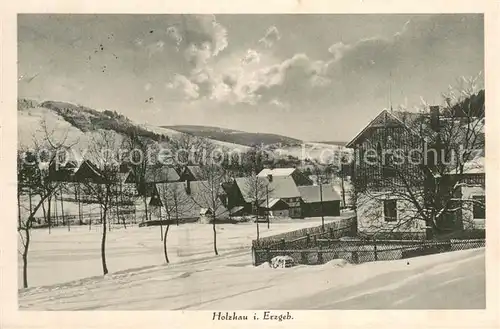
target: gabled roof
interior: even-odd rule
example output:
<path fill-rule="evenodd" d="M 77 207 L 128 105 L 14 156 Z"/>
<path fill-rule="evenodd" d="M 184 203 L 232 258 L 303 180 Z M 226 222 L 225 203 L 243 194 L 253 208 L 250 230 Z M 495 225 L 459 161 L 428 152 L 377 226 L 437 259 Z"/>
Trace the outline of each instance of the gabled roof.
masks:
<path fill-rule="evenodd" d="M 201 209 L 211 207 L 211 203 L 207 195 L 207 181 L 193 181 L 189 183 L 189 187 L 190 193 L 188 194 L 188 182 L 181 182 L 159 183 L 155 184 L 155 193 L 159 194 L 161 201 L 163 205 L 170 205 L 171 208 L 176 199 L 179 206 L 177 208 L 181 218 L 195 218 L 199 217 Z M 217 199 L 216 210 L 216 214 L 219 215 L 227 212 L 227 209 L 223 205 L 221 201 Z"/>
<path fill-rule="evenodd" d="M 422 113 L 403 111 L 389 111 L 386 109 L 384 109 L 373 119 L 349 142 L 346 145 L 347 148 L 353 148 L 363 137 L 368 130 L 375 125 L 383 123 L 388 121 L 392 123 L 400 124 L 402 126 L 407 128 L 415 134 L 421 137 L 420 131 L 416 130 L 415 127 L 417 125 L 424 122 L 423 118 L 426 116 Z"/>
<path fill-rule="evenodd" d="M 179 181 L 180 177 L 174 168 L 163 166 L 165 167 L 153 168 L 147 168 L 144 178 L 146 183 L 153 183 L 174 182 Z"/>
<path fill-rule="evenodd" d="M 306 203 L 312 203 L 321 202 L 321 198 L 325 202 L 333 201 L 337 201 L 342 200 L 338 192 L 337 192 L 332 184 L 326 184 L 321 187 L 322 191 L 320 191 L 320 186 L 316 185 L 312 186 L 298 186 L 302 200 Z M 322 193 L 322 198 L 321 196 Z"/>
<path fill-rule="evenodd" d="M 74 181 L 82 181 L 88 179 L 96 183 L 100 183 L 100 182 L 104 181 L 104 176 L 100 171 L 97 166 L 92 163 L 92 162 L 88 160 L 84 160 L 76 171 L 73 177 Z"/>
<path fill-rule="evenodd" d="M 187 166 L 186 169 L 187 170 L 191 173 L 196 180 L 200 180 L 203 179 L 203 173 L 200 167 L 198 166 Z"/>
<path fill-rule="evenodd" d="M 256 176 L 261 177 L 267 177 L 268 175 L 277 176 L 277 177 L 282 176 L 288 176 L 292 175 L 296 168 L 275 168 L 273 169 L 265 168 Z"/>
<path fill-rule="evenodd" d="M 300 197 L 299 191 L 295 182 L 291 176 L 283 176 L 273 177 L 272 181 L 269 181 L 267 177 L 259 177 L 258 175 L 257 179 L 261 180 L 260 181 L 260 186 L 268 187 L 269 194 L 269 198 L 291 198 Z M 238 177 L 234 179 L 236 184 L 240 191 L 243 197 L 246 202 L 251 202 L 255 198 L 251 194 L 252 184 L 252 180 L 256 178 L 250 176 L 251 177 Z"/>
<path fill-rule="evenodd" d="M 281 199 L 277 198 L 271 198 L 273 199 L 269 199 L 269 203 L 268 204 L 267 200 L 262 200 L 262 202 L 258 205 L 262 208 L 269 209 L 273 209 L 276 205 L 283 204 L 281 205 L 286 205 L 288 204 Z"/>

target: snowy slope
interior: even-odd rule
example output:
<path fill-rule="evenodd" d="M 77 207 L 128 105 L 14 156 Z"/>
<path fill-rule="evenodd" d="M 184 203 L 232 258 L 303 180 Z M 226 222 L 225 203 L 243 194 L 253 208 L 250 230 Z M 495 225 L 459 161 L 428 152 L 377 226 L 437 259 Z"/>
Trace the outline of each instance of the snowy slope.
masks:
<path fill-rule="evenodd" d="M 50 285 L 102 274 L 100 255 L 101 225 L 94 226 L 90 229 L 86 226 L 72 226 L 70 232 L 64 227 L 54 228 L 50 235 L 47 229 L 41 229 L 33 230 L 29 256 L 28 281 L 30 286 Z M 108 268 L 111 273 L 145 266 L 152 266 L 164 263 L 163 246 L 160 240 L 161 232 L 160 227 L 146 227 L 128 226 L 126 230 L 121 226 L 115 225 L 109 233 L 106 241 Z M 204 259 L 214 254 L 212 242 L 213 236 L 211 225 L 193 223 L 178 226 L 172 225 L 169 230 L 168 237 L 168 247 L 170 260 L 173 264 L 192 259 Z M 218 249 L 221 255 L 240 251 L 244 251 L 246 257 L 250 257 L 251 240 L 256 238 L 256 225 L 251 223 L 241 223 L 239 224 L 217 224 L 217 235 Z M 299 220 L 287 220 L 273 221 L 269 230 L 266 224 L 260 224 L 260 233 L 262 237 L 302 228 L 321 225 L 321 218 Z M 18 287 L 22 286 L 22 261 L 18 257 Z M 84 209 L 98 216 L 99 208 L 93 205 Z M 339 219 L 334 217 L 326 218 L 326 222 Z"/>
<path fill-rule="evenodd" d="M 263 267 L 252 267 L 247 253 L 234 253 L 215 258 L 174 265 L 150 267 L 111 275 L 104 278 L 96 277 L 53 286 L 30 289 L 19 293 L 20 308 L 36 310 L 150 310 L 161 309 L 166 310 L 201 309 L 218 310 L 245 309 L 439 309 L 485 309 L 485 266 L 484 249 L 475 249 L 414 258 L 407 260 L 368 263 L 343 266 L 337 262 L 316 266 L 300 266 L 289 269 L 274 269 Z"/>

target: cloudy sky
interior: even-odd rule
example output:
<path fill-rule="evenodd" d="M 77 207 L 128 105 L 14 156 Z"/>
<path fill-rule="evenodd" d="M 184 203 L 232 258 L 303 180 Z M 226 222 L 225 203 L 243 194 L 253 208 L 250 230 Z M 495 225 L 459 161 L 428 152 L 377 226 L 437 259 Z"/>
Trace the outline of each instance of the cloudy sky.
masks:
<path fill-rule="evenodd" d="M 394 108 L 401 104 L 410 108 L 421 103 L 421 97 L 430 103 L 441 103 L 440 94 L 462 76 L 475 76 L 484 69 L 483 15 L 164 15 L 19 15 L 18 20 L 18 56 L 19 96 L 40 100 L 62 100 L 102 109 L 116 110 L 136 121 L 159 125 L 188 124 L 219 126 L 249 131 L 272 132 L 309 140 L 349 140 L 372 118 L 392 101 Z"/>

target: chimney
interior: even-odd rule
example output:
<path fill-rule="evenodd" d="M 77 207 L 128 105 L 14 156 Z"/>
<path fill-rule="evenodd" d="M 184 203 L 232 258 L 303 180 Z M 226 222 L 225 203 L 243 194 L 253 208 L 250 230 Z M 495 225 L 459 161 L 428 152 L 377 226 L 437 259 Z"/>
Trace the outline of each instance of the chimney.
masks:
<path fill-rule="evenodd" d="M 188 178 L 186 181 L 186 194 L 189 195 L 191 194 L 190 180 Z"/>
<path fill-rule="evenodd" d="M 437 132 L 440 128 L 440 120 L 439 115 L 440 117 L 439 109 L 440 111 L 439 106 L 430 106 L 430 125 L 432 130 Z"/>
<path fill-rule="evenodd" d="M 270 183 L 271 182 L 273 181 L 273 177 L 272 174 L 268 174 L 267 176 Z"/>

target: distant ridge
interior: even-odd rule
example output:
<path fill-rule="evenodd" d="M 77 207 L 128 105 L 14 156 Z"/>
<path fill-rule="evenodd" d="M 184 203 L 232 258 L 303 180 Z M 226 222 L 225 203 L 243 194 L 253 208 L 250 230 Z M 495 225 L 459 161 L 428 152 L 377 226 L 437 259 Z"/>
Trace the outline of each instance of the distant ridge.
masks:
<path fill-rule="evenodd" d="M 169 126 L 160 126 L 163 128 L 174 130 L 179 132 L 191 134 L 196 136 L 208 138 L 219 141 L 243 145 L 247 146 L 260 145 L 282 144 L 283 145 L 297 145 L 302 143 L 302 140 L 277 134 L 265 133 L 255 133 L 219 127 L 195 125 L 173 125 Z"/>
<path fill-rule="evenodd" d="M 345 141 L 313 141 L 313 143 L 319 143 L 323 144 L 334 145 L 344 146 L 348 143 Z"/>

